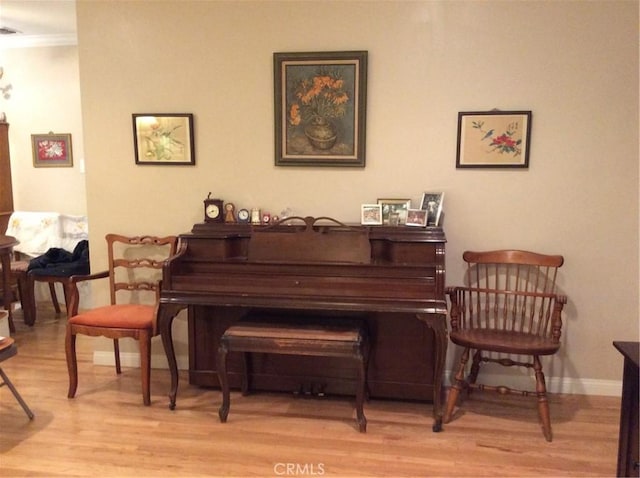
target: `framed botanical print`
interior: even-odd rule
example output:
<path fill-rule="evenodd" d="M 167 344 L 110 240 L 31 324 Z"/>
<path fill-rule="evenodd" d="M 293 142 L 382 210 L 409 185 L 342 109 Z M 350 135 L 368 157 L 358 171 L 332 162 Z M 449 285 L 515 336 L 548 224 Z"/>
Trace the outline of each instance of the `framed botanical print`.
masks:
<path fill-rule="evenodd" d="M 528 168 L 529 162 L 529 150 L 531 130 L 531 111 L 504 111 L 494 110 L 482 112 L 460 112 L 458 116 L 458 134 L 456 168 Z"/>
<path fill-rule="evenodd" d="M 187 113 L 164 114 L 152 113 L 133 114 L 133 128 L 135 163 L 139 165 L 195 165 L 194 133 L 193 126 L 193 114 Z"/>

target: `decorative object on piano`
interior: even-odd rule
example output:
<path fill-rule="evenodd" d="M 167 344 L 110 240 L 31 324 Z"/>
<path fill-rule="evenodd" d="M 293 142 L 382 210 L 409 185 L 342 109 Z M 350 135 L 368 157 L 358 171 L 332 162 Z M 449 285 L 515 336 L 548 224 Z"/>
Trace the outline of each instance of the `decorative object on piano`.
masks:
<path fill-rule="evenodd" d="M 55 134 L 51 131 L 47 134 L 31 134 L 33 162 L 34 167 L 73 167 L 73 160 L 71 134 Z"/>
<path fill-rule="evenodd" d="M 257 225 L 261 224 L 261 212 L 259 208 L 254 208 L 252 209 L 251 210 L 251 224 Z"/>
<path fill-rule="evenodd" d="M 361 225 L 383 225 L 382 212 L 382 204 L 362 204 L 361 209 Z"/>
<path fill-rule="evenodd" d="M 275 115 L 275 166 L 332 166 L 365 167 L 365 155 L 367 51 L 344 51 L 337 52 L 274 53 Z"/>
<path fill-rule="evenodd" d="M 459 112 L 458 117 L 458 131 L 456 168 L 528 168 L 529 162 L 529 150 L 531 127 L 531 111 L 505 111 L 493 110 L 482 112 Z"/>
<path fill-rule="evenodd" d="M 412 226 L 425 227 L 427 224 L 427 211 L 420 209 L 408 209 L 407 214 L 406 226 Z"/>
<path fill-rule="evenodd" d="M 270 213 L 266 212 L 263 212 L 262 215 L 262 223 L 265 224 L 269 224 L 271 221 L 271 217 Z"/>
<path fill-rule="evenodd" d="M 250 214 L 248 210 L 244 208 L 243 208 L 238 211 L 238 222 L 241 223 L 248 223 L 250 219 Z"/>
<path fill-rule="evenodd" d="M 224 208 L 225 212 L 224 221 L 226 223 L 235 223 L 236 221 L 235 210 L 235 206 L 234 204 L 229 202 L 230 203 L 225 203 Z"/>
<path fill-rule="evenodd" d="M 204 201 L 204 222 L 223 222 L 224 218 L 223 213 L 223 200 L 219 199 L 211 199 L 211 193 L 210 191 L 206 199 Z"/>
<path fill-rule="evenodd" d="M 438 226 L 440 222 L 443 206 L 444 192 L 425 192 L 422 197 L 421 208 L 422 209 L 427 211 L 427 226 Z"/>
<path fill-rule="evenodd" d="M 170 114 L 163 114 L 148 113 L 144 114 L 133 114 L 133 126 L 135 163 L 141 165 L 195 165 L 194 131 L 193 126 L 193 114 L 182 113 Z"/>
<path fill-rule="evenodd" d="M 376 202 L 382 206 L 382 223 L 385 225 L 390 225 L 394 226 L 403 225 L 406 223 L 408 209 L 411 207 L 411 203 L 410 199 L 378 199 Z"/>

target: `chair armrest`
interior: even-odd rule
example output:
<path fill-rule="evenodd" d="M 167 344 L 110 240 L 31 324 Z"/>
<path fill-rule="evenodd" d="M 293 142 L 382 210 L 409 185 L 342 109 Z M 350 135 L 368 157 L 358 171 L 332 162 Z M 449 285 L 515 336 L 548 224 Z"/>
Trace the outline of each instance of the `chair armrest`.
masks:
<path fill-rule="evenodd" d="M 78 314 L 79 302 L 79 296 L 78 283 L 92 280 L 105 278 L 109 277 L 109 270 L 87 275 L 75 275 L 70 277 L 66 293 L 68 302 L 67 307 L 68 318 L 72 317 Z"/>
<path fill-rule="evenodd" d="M 79 282 L 91 280 L 104 278 L 109 277 L 109 271 L 102 271 L 97 273 L 86 275 L 75 275 L 70 277 L 70 283 L 76 284 Z"/>

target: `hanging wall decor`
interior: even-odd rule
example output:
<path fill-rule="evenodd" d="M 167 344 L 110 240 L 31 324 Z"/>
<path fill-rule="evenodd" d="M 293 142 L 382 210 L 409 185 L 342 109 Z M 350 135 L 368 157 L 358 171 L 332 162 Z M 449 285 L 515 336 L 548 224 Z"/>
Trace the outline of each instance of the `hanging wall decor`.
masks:
<path fill-rule="evenodd" d="M 184 113 L 172 114 L 163 114 L 150 113 L 146 114 L 133 114 L 133 126 L 135 162 L 140 165 L 195 165 L 193 121 L 193 114 Z"/>
<path fill-rule="evenodd" d="M 365 144 L 367 51 L 347 51 L 342 52 L 292 53 L 274 53 L 275 119 L 275 166 L 332 166 L 365 167 Z"/>
<path fill-rule="evenodd" d="M 47 134 L 31 134 L 33 160 L 34 167 L 73 167 L 73 161 L 71 134 L 56 134 L 50 132 Z"/>
<path fill-rule="evenodd" d="M 529 151 L 531 128 L 531 111 L 504 111 L 494 110 L 483 112 L 460 112 L 458 116 L 458 134 L 456 168 L 529 168 Z"/>

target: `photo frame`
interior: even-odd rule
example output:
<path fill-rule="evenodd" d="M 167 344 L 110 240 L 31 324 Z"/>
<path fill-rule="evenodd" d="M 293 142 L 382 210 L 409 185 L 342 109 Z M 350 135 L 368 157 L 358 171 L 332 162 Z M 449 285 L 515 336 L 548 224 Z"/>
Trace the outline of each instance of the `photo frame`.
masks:
<path fill-rule="evenodd" d="M 47 134 L 31 134 L 32 146 L 33 166 L 38 168 L 43 167 L 73 167 L 72 139 L 71 134 L 55 134 L 51 132 Z"/>
<path fill-rule="evenodd" d="M 390 225 L 394 226 L 403 225 L 406 223 L 408 210 L 411 206 L 411 199 L 378 199 L 376 202 L 382 206 L 382 220 L 384 225 Z"/>
<path fill-rule="evenodd" d="M 438 226 L 440 223 L 442 213 L 444 196 L 444 192 L 424 192 L 422 198 L 421 205 L 421 209 L 426 211 L 426 226 Z"/>
<path fill-rule="evenodd" d="M 382 225 L 382 204 L 361 204 L 361 225 Z"/>
<path fill-rule="evenodd" d="M 531 133 L 531 111 L 504 111 L 494 110 L 482 112 L 459 112 L 458 117 L 458 127 L 456 168 L 528 168 L 529 164 L 530 137 Z"/>
<path fill-rule="evenodd" d="M 132 114 L 135 158 L 135 163 L 139 165 L 195 165 L 194 133 L 193 126 L 193 114 L 187 113 L 168 114 L 146 113 L 146 114 Z"/>
<path fill-rule="evenodd" d="M 275 156 L 275 166 L 312 166 L 365 167 L 367 64 L 368 51 L 331 52 L 274 53 Z"/>
<path fill-rule="evenodd" d="M 407 226 L 411 226 L 424 227 L 427 225 L 427 211 L 422 209 L 409 209 L 408 212 L 406 223 Z"/>

